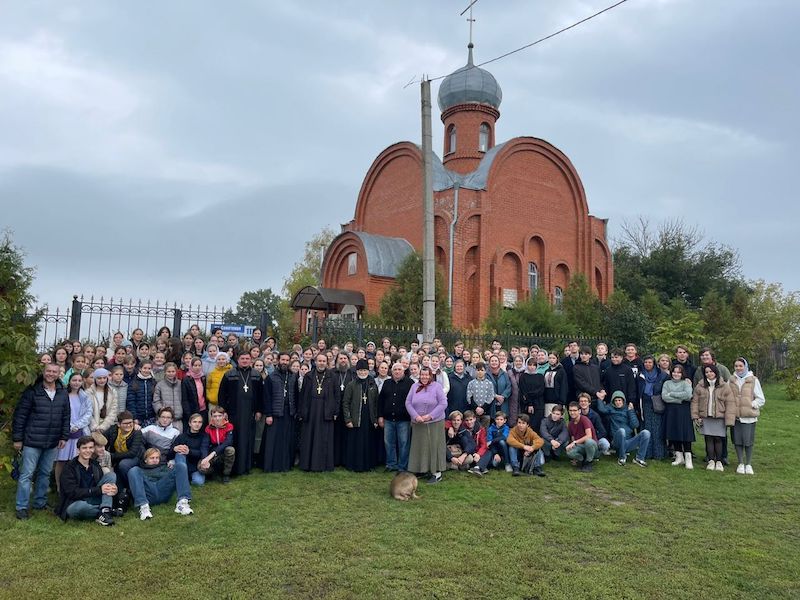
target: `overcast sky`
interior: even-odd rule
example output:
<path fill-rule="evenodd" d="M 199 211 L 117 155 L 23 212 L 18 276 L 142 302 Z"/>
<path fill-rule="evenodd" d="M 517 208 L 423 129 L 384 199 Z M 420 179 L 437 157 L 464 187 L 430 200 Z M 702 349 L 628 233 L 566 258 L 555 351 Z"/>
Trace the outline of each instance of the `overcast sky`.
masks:
<path fill-rule="evenodd" d="M 36 2 L 7 0 L 0 3 L 0 204 L 2 219 L 38 270 L 34 291 L 42 302 L 65 306 L 73 293 L 148 298 L 190 303 L 231 304 L 245 291 L 269 286 L 277 291 L 309 238 L 326 225 L 336 228 L 351 219 L 362 178 L 378 153 L 393 142 L 420 139 L 419 86 L 402 87 L 415 76 L 447 74 L 465 64 L 468 27 L 460 13 L 469 0 L 407 0 L 403 2 L 307 1 Z M 549 41 L 488 66 L 504 90 L 496 141 L 524 134 L 543 138 L 567 153 L 581 176 L 592 215 L 609 218 L 612 238 L 623 218 L 646 214 L 655 221 L 675 215 L 702 226 L 708 238 L 739 248 L 745 276 L 782 282 L 787 289 L 800 289 L 800 274 L 792 245 L 800 214 L 795 186 L 800 133 L 799 2 L 792 0 L 630 0 L 618 8 Z M 484 61 L 547 34 L 611 4 L 611 0 L 480 0 L 475 7 L 475 61 Z M 435 108 L 434 149 L 440 154 L 442 131 Z"/>

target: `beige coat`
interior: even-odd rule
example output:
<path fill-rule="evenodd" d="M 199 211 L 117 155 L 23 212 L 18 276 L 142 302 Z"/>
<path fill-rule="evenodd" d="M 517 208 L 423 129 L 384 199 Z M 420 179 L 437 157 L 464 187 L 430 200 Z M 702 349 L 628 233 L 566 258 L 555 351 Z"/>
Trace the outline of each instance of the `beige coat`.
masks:
<path fill-rule="evenodd" d="M 713 418 L 725 418 L 725 426 L 733 426 L 736 418 L 736 401 L 730 386 L 726 383 L 720 381 L 715 387 L 713 409 L 712 414 L 709 414 L 708 408 L 709 398 L 709 390 L 703 381 L 695 387 L 691 402 L 691 413 L 692 419 Z"/>
<path fill-rule="evenodd" d="M 753 402 L 756 398 L 755 389 L 757 380 L 753 374 L 746 376 L 741 390 L 733 378 L 728 384 L 734 397 L 734 404 L 735 416 L 739 418 L 757 418 L 760 414 L 760 408 L 753 408 Z"/>
<path fill-rule="evenodd" d="M 103 401 L 101 392 L 100 394 L 94 384 L 87 391 L 87 395 L 92 402 L 93 412 L 90 427 L 92 431 L 98 429 L 104 432 L 108 430 L 111 426 L 117 423 L 118 409 L 118 399 L 116 389 L 111 385 L 106 386 L 107 392 L 107 398 L 105 398 L 106 408 L 106 414 L 104 419 L 100 417 Z"/>

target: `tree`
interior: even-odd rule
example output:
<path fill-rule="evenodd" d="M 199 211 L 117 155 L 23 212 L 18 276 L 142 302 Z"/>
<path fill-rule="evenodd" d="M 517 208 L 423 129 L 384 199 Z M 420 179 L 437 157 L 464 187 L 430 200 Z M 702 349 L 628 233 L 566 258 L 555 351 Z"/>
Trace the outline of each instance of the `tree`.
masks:
<path fill-rule="evenodd" d="M 742 285 L 739 257 L 735 250 L 725 246 L 705 241 L 702 232 L 695 226 L 689 226 L 679 219 L 666 220 L 654 229 L 647 218 L 639 217 L 638 221 L 623 221 L 621 238 L 615 241 L 614 259 L 616 288 L 626 292 L 631 299 L 639 301 L 648 289 L 656 293 L 663 305 L 675 298 L 684 299 L 691 308 L 699 308 L 705 295 L 714 289 L 727 298 L 732 297 L 734 291 Z"/>
<path fill-rule="evenodd" d="M 602 304 L 596 294 L 590 287 L 584 273 L 578 273 L 570 281 L 564 293 L 563 314 L 569 329 L 590 337 L 601 335 L 603 325 Z"/>
<path fill-rule="evenodd" d="M 266 312 L 268 326 L 274 328 L 280 315 L 282 299 L 267 288 L 243 293 L 238 301 L 235 312 L 229 310 L 224 313 L 224 322 L 258 326 L 261 322 L 262 311 Z"/>
<path fill-rule="evenodd" d="M 0 468 L 10 468 L 10 426 L 15 404 L 25 387 L 33 383 L 40 372 L 36 351 L 36 343 L 40 313 L 29 314 L 34 300 L 30 290 L 34 275 L 34 269 L 25 266 L 23 251 L 15 246 L 10 233 L 6 232 L 0 241 L 0 330 L 2 334 L 0 338 Z"/>
<path fill-rule="evenodd" d="M 609 296 L 605 306 L 604 317 L 605 324 L 604 331 L 608 339 L 620 344 L 633 343 L 639 346 L 646 346 L 649 334 L 652 325 L 636 304 L 627 294 L 624 290 L 617 290 Z"/>
<path fill-rule="evenodd" d="M 401 264 L 398 270 L 394 285 L 386 292 L 381 300 L 379 318 L 384 324 L 415 329 L 422 329 L 423 279 L 423 267 L 421 255 L 413 251 Z M 441 273 L 437 271 L 435 281 L 435 323 L 437 331 L 449 330 L 451 322 L 444 282 Z"/>
<path fill-rule="evenodd" d="M 321 275 L 322 257 L 336 235 L 333 229 L 325 227 L 306 242 L 302 260 L 295 263 L 292 270 L 284 280 L 283 287 L 283 295 L 279 308 L 279 314 L 277 318 L 278 338 L 279 346 L 283 348 L 288 347 L 292 344 L 304 341 L 295 320 L 295 312 L 291 306 L 291 300 L 298 291 L 307 286 L 319 286 L 321 282 Z"/>
<path fill-rule="evenodd" d="M 544 293 L 536 293 L 529 298 L 519 302 L 512 308 L 503 307 L 501 303 L 494 303 L 490 308 L 490 312 L 484 323 L 484 329 L 492 333 L 511 332 L 547 334 L 562 334 L 566 328 L 564 315 L 556 312 Z"/>
<path fill-rule="evenodd" d="M 669 354 L 673 353 L 677 345 L 681 344 L 686 346 L 690 353 L 697 353 L 704 340 L 704 331 L 705 324 L 699 313 L 690 309 L 683 300 L 674 299 L 665 309 L 650 336 L 650 345 L 655 353 L 665 352 Z"/>

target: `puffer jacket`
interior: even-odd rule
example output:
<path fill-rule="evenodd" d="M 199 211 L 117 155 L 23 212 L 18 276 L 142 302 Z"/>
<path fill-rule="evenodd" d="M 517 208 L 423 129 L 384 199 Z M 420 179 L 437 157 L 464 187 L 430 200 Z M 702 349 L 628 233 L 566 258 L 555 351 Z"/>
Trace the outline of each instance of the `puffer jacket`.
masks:
<path fill-rule="evenodd" d="M 44 389 L 42 378 L 24 390 L 14 412 L 12 430 L 12 437 L 14 442 L 22 442 L 24 446 L 43 449 L 48 449 L 56 447 L 60 441 L 68 440 L 70 433 L 70 420 L 71 414 L 69 398 L 66 388 L 59 381 L 55 381 L 56 391 L 52 401 Z"/>
<path fill-rule="evenodd" d="M 155 385 L 153 399 L 153 410 L 156 416 L 161 408 L 168 407 L 173 410 L 173 423 L 180 432 L 183 418 L 182 391 L 181 381 L 176 378 L 173 382 L 163 379 Z"/>
<path fill-rule="evenodd" d="M 729 385 L 723 382 L 719 382 L 715 387 L 713 398 L 714 401 L 712 414 L 708 413 L 709 394 L 709 390 L 703 382 L 696 386 L 691 401 L 691 415 L 692 419 L 713 418 L 724 418 L 726 426 L 734 426 L 737 414 L 736 399 Z"/>
<path fill-rule="evenodd" d="M 760 406 L 764 404 L 763 392 L 757 378 L 749 371 L 747 375 L 742 382 L 738 377 L 734 375 L 728 384 L 734 397 L 735 415 L 738 418 L 758 418 L 760 415 Z M 738 385 L 741 381 L 741 387 Z"/>
<path fill-rule="evenodd" d="M 153 378 L 143 379 L 137 375 L 131 381 L 129 385 L 126 406 L 127 410 L 133 414 L 134 418 L 141 425 L 151 422 L 155 419 L 152 403 L 156 383 Z"/>

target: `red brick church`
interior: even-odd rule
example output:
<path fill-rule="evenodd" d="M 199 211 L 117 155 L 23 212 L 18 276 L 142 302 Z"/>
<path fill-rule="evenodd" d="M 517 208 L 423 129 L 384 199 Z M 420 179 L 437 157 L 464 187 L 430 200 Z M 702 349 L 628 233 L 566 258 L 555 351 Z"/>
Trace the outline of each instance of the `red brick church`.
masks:
<path fill-rule="evenodd" d="M 553 303 L 560 303 L 572 275 L 582 272 L 603 301 L 613 289 L 613 264 L 606 238 L 606 220 L 590 216 L 585 192 L 578 173 L 566 155 L 545 140 L 523 136 L 495 143 L 502 91 L 491 73 L 474 65 L 470 43 L 467 64 L 445 78 L 439 87 L 438 102 L 444 127 L 443 161 L 434 155 L 435 252 L 437 265 L 446 282 L 454 327 L 476 326 L 488 315 L 491 304 L 500 302 L 509 307 L 533 293 L 545 294 Z M 418 145 L 404 140 L 387 147 L 374 161 L 363 180 L 353 218 L 327 248 L 322 267 L 322 286 L 305 289 L 292 302 L 297 309 L 316 309 L 323 314 L 342 313 L 355 316 L 365 309 L 377 314 L 381 297 L 392 286 L 399 265 L 410 252 L 423 250 L 422 152 Z"/>

